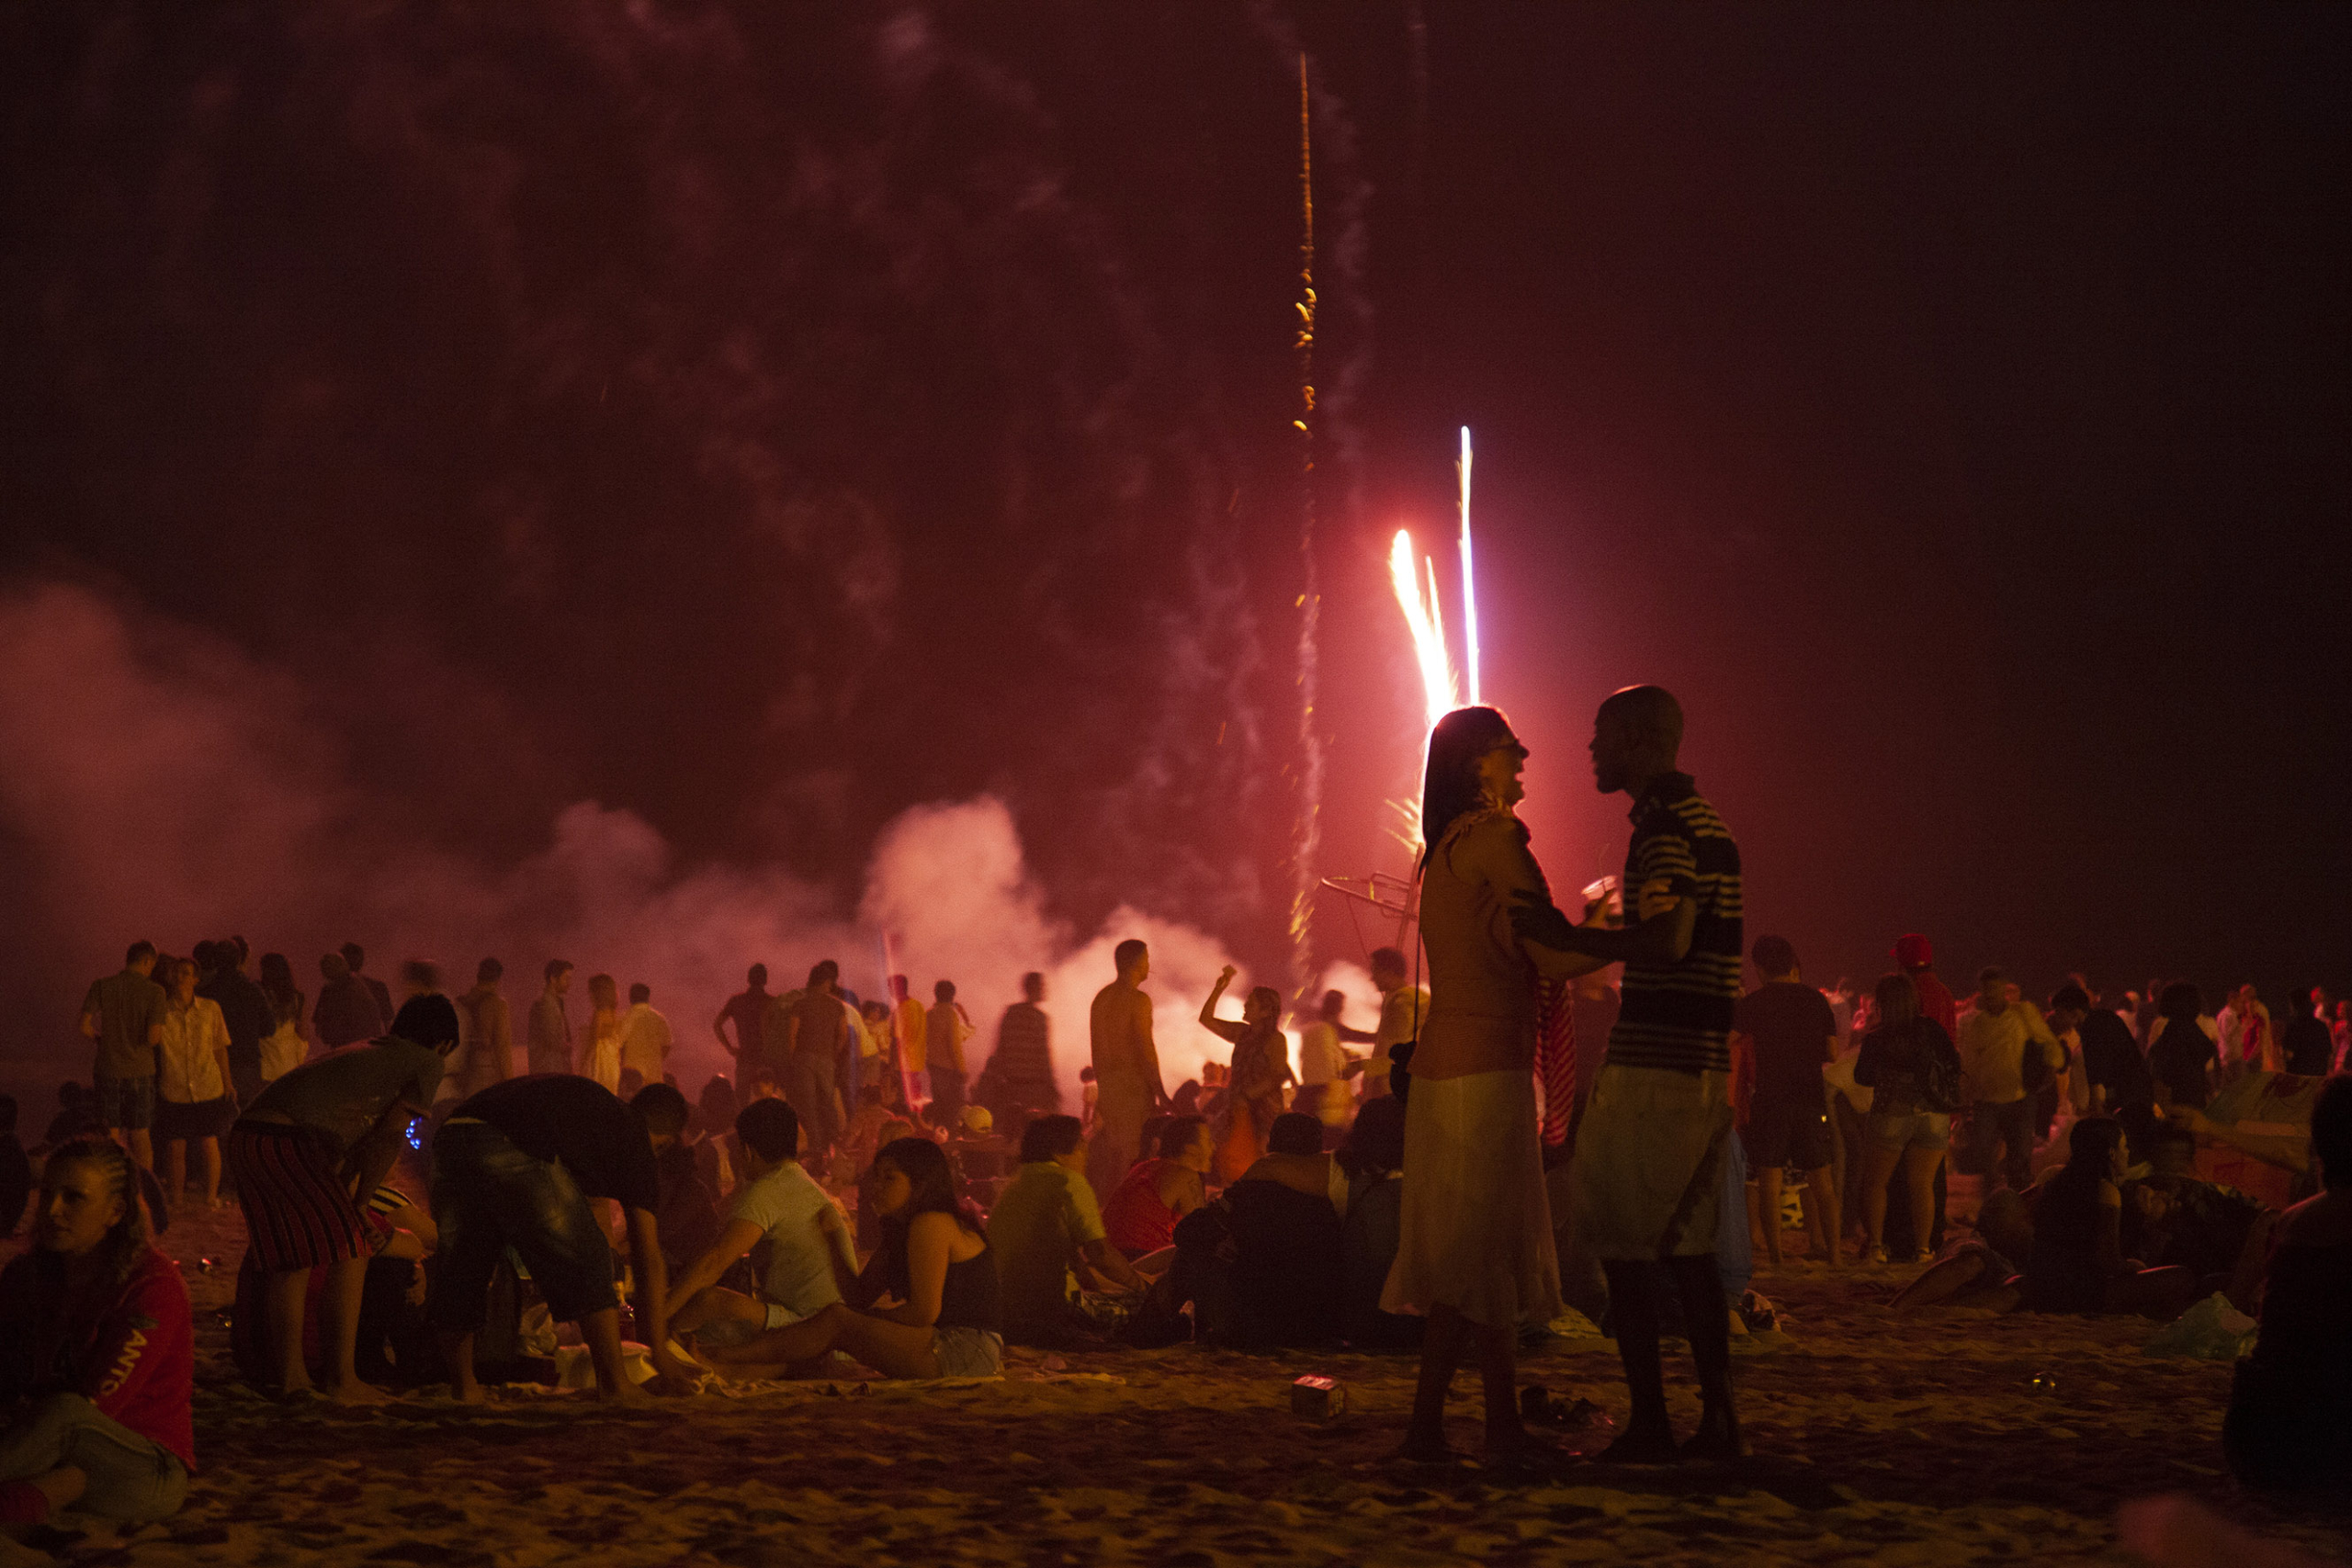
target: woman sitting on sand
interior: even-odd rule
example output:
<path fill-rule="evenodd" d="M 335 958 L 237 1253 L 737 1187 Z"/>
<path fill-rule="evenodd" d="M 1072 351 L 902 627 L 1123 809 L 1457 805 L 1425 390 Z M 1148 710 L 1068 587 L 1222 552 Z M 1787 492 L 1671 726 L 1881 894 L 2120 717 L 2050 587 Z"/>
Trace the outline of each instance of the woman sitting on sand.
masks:
<path fill-rule="evenodd" d="M 738 1348 L 707 1352 L 706 1364 L 732 1380 L 752 1380 L 809 1374 L 827 1354 L 838 1349 L 888 1377 L 913 1380 L 992 1377 L 1001 1374 L 1003 1350 L 996 1268 L 980 1216 L 958 1195 L 952 1166 L 939 1145 L 924 1137 L 902 1137 L 882 1145 L 862 1182 L 861 1208 L 870 1207 L 881 1222 L 881 1245 L 862 1273 L 852 1276 L 838 1257 L 834 1263 L 842 1298 L 803 1321 L 765 1331 Z"/>
<path fill-rule="evenodd" d="M 40 1525 L 56 1509 L 69 1506 L 124 1524 L 165 1518 L 181 1507 L 193 1463 L 191 1409 L 193 1325 L 188 1297 L 176 1266 L 150 1245 L 137 1168 L 116 1144 L 95 1136 L 66 1143 L 51 1156 L 43 1177 L 31 1249 L 0 1274 L 0 1526 Z"/>
<path fill-rule="evenodd" d="M 2069 1160 L 2064 1168 L 2041 1184 L 2033 1207 L 2033 1235 L 2026 1271 L 2025 1296 L 2030 1309 L 2047 1313 L 2103 1314 L 2136 1313 L 2161 1320 L 2176 1316 L 2196 1299 L 2201 1282 L 2193 1271 L 2181 1268 L 2144 1269 L 2120 1253 L 2121 1184 L 2128 1163 L 2123 1126 L 2111 1117 L 2087 1117 L 2075 1122 L 2069 1137 Z"/>

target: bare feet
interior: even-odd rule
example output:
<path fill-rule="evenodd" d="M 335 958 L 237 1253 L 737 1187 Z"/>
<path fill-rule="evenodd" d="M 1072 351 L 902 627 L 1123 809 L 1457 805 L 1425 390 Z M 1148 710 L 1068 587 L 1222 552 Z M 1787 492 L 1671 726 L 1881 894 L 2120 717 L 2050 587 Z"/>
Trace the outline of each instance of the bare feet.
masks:
<path fill-rule="evenodd" d="M 485 1388 L 478 1382 L 461 1387 L 452 1385 L 451 1397 L 458 1404 L 470 1405 L 484 1405 L 492 1403 Z"/>
<path fill-rule="evenodd" d="M 654 1403 L 656 1396 L 624 1375 L 614 1388 L 599 1388 L 599 1397 L 603 1402 L 617 1404 L 643 1404 Z"/>
<path fill-rule="evenodd" d="M 334 1404 L 347 1406 L 374 1406 L 392 1403 L 396 1396 L 356 1378 L 350 1381 L 333 1383 L 321 1392 Z"/>

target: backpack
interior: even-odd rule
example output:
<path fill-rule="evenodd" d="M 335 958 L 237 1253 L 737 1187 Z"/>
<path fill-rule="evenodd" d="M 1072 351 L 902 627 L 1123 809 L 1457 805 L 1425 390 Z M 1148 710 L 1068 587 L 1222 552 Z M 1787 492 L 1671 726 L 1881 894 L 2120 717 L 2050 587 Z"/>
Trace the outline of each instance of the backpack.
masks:
<path fill-rule="evenodd" d="M 1947 1115 L 1962 1108 L 1962 1066 L 1955 1045 L 1940 1029 L 1936 1029 L 1923 1043 L 1923 1060 L 1920 1077 L 1921 1099 L 1928 1109 Z"/>

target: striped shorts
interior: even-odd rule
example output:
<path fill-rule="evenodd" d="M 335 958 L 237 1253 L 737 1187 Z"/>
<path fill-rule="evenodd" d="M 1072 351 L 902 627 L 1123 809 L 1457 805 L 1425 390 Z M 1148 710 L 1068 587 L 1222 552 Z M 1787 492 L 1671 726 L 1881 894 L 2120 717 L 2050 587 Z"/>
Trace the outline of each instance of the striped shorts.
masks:
<path fill-rule="evenodd" d="M 369 1231 L 340 1174 L 341 1152 L 331 1135 L 311 1127 L 241 1120 L 231 1128 L 223 1152 L 246 1220 L 250 1248 L 260 1269 L 270 1275 L 292 1272 L 366 1255 L 369 1250 Z"/>

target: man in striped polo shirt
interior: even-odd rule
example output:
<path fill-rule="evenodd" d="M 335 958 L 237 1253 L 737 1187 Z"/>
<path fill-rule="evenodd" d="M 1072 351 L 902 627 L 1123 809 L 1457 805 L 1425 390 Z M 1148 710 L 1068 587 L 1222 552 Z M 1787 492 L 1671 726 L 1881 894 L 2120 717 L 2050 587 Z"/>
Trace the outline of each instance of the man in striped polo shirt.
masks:
<path fill-rule="evenodd" d="M 1631 797 L 1633 830 L 1622 887 L 1634 919 L 1623 930 L 1575 925 L 1546 901 L 1523 894 L 1512 919 L 1521 939 L 1582 957 L 1592 969 L 1622 961 L 1621 1010 L 1578 1134 L 1573 1172 L 1576 1220 L 1582 1241 L 1600 1259 L 1610 1285 L 1611 1319 L 1631 1394 L 1631 1420 L 1601 1458 L 1625 1463 L 1744 1454 L 1729 1380 L 1728 1311 L 1714 1254 L 1718 1226 L 1742 1218 L 1724 1205 L 1724 1166 L 1734 1124 L 1728 1092 L 1731 1033 L 1743 976 L 1743 908 L 1738 847 L 1719 817 L 1676 764 L 1684 722 L 1679 702 L 1663 688 L 1644 684 L 1612 694 L 1597 713 L 1591 751 L 1598 788 Z M 1667 1415 L 1658 1345 L 1664 1293 L 1669 1280 L 1679 1297 L 1704 1401 L 1699 1433 L 1678 1449 Z"/>

